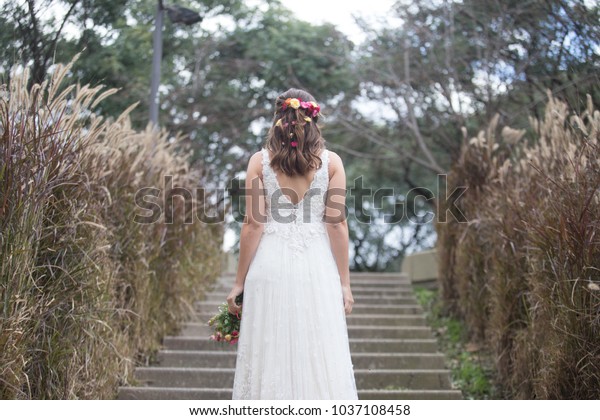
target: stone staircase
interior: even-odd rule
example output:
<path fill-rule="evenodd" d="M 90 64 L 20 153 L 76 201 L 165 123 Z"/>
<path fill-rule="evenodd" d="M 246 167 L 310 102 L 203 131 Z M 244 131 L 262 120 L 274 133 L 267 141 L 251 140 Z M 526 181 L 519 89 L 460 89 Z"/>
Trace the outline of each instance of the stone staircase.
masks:
<path fill-rule="evenodd" d="M 411 283 L 403 273 L 351 273 L 351 285 L 355 302 L 352 313 L 347 317 L 350 344 L 359 399 L 398 400 L 431 399 L 462 399 L 461 391 L 452 389 L 449 372 L 445 367 L 444 355 L 438 352 L 437 343 L 425 321 L 422 310 L 415 298 Z M 189 399 L 210 400 L 231 399 L 236 357 L 236 346 L 212 342 L 208 338 L 210 330 L 206 323 L 225 299 L 235 279 L 230 275 L 223 275 L 203 301 L 196 304 L 197 311 L 195 319 L 185 324 L 178 336 L 166 336 L 163 341 L 163 348 L 158 355 L 158 365 L 136 368 L 133 376 L 139 386 L 125 386 L 119 388 L 118 399 Z"/>

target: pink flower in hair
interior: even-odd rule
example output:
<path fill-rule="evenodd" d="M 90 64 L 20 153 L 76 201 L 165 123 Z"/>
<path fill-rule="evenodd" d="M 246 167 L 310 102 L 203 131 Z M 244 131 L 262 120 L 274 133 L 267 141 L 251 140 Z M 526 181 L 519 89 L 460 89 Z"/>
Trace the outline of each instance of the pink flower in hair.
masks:
<path fill-rule="evenodd" d="M 320 111 L 320 107 L 317 103 L 313 102 L 311 102 L 312 108 L 312 116 L 313 118 L 317 116 Z"/>
<path fill-rule="evenodd" d="M 313 118 L 317 116 L 320 111 L 320 107 L 316 102 L 312 101 L 308 101 L 306 102 L 304 101 L 300 103 L 300 106 L 308 111 L 308 115 L 309 115 Z"/>

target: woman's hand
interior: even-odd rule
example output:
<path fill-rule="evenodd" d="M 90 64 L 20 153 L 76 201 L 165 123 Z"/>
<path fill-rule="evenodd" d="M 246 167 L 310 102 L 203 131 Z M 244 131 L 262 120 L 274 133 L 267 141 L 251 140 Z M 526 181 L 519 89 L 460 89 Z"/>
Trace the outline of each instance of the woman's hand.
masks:
<path fill-rule="evenodd" d="M 235 284 L 232 289 L 227 298 L 228 309 L 231 314 L 236 315 L 241 310 L 241 306 L 236 304 L 235 300 L 237 296 L 241 294 L 244 290 L 243 286 L 241 286 L 237 284 Z"/>
<path fill-rule="evenodd" d="M 344 309 L 347 316 L 351 313 L 354 301 L 350 287 L 351 286 L 342 286 L 342 290 L 344 305 Z"/>

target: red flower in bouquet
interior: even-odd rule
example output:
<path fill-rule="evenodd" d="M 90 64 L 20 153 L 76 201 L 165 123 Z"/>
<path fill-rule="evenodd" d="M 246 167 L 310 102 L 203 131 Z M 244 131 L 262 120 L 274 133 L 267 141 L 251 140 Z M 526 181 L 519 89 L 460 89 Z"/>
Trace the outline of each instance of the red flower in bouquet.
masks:
<path fill-rule="evenodd" d="M 206 323 L 213 328 L 213 334 L 208 338 L 212 341 L 221 342 L 227 342 L 232 345 L 238 342 L 239 338 L 241 321 L 241 311 L 234 315 L 229 312 L 227 303 L 222 303 L 218 308 L 218 312 Z M 241 305 L 242 304 L 243 294 L 240 294 L 236 299 L 236 304 Z"/>

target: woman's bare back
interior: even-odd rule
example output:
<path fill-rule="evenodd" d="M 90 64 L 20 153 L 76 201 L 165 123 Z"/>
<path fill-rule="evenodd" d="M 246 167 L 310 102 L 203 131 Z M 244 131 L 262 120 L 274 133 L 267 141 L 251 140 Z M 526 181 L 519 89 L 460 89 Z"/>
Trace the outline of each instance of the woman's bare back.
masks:
<path fill-rule="evenodd" d="M 273 169 L 277 179 L 278 184 L 281 189 L 283 194 L 287 197 L 289 201 L 296 205 L 302 201 L 307 194 L 314 182 L 315 175 L 317 170 L 313 169 L 307 174 L 303 176 L 295 176 L 291 177 L 284 173 Z M 269 161 L 272 157 L 269 152 Z M 319 151 L 318 155 L 320 155 L 322 151 Z M 262 179 L 262 172 L 261 177 Z"/>

